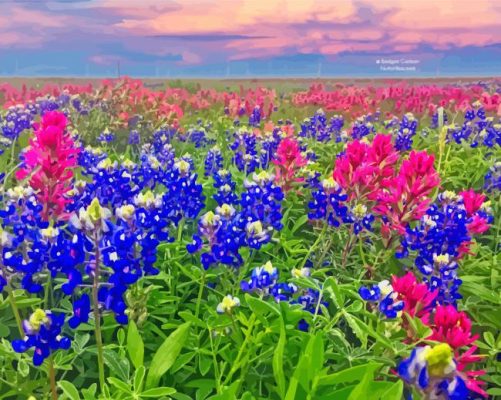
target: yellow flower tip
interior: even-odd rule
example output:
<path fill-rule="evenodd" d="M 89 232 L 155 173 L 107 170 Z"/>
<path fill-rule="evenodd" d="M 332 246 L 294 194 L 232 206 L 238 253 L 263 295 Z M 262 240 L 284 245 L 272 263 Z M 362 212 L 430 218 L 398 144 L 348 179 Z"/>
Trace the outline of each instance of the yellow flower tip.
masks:
<path fill-rule="evenodd" d="M 216 213 L 225 217 L 230 217 L 235 213 L 235 209 L 230 205 L 225 203 L 219 207 L 216 208 Z"/>
<path fill-rule="evenodd" d="M 99 162 L 99 163 L 97 167 L 100 169 L 109 169 L 113 167 L 113 163 L 111 159 L 110 158 L 106 158 Z"/>
<path fill-rule="evenodd" d="M 337 183 L 332 176 L 322 181 L 322 185 L 324 189 L 337 189 L 338 185 Z"/>
<path fill-rule="evenodd" d="M 367 208 L 365 205 L 361 204 L 358 204 L 354 207 L 353 207 L 352 211 L 355 217 L 360 219 L 361 218 L 365 217 L 365 216 L 367 213 Z"/>
<path fill-rule="evenodd" d="M 273 273 L 274 269 L 273 265 L 272 265 L 271 261 L 267 261 L 264 265 L 263 267 L 266 272 L 270 274 Z"/>
<path fill-rule="evenodd" d="M 29 323 L 32 328 L 33 329 L 38 331 L 43 323 L 44 324 L 45 324 L 49 322 L 47 315 L 45 311 L 41 309 L 36 309 L 31 315 L 29 319 Z"/>
<path fill-rule="evenodd" d="M 204 223 L 208 224 L 206 225 L 211 225 L 213 224 L 215 220 L 215 216 L 214 212 L 210 211 L 206 213 L 204 217 Z"/>
<path fill-rule="evenodd" d="M 441 343 L 436 346 L 432 348 L 430 348 L 425 352 L 424 357 L 428 364 L 428 369 L 431 376 L 442 376 L 447 374 L 447 371 L 450 367 L 453 360 L 453 353 L 451 347 L 446 343 Z"/>
<path fill-rule="evenodd" d="M 450 258 L 448 254 L 441 254 L 439 255 L 434 255 L 434 260 L 436 264 L 446 265 L 449 264 L 450 260 Z"/>
<path fill-rule="evenodd" d="M 92 222 L 96 222 L 100 220 L 104 215 L 104 212 L 102 207 L 97 197 L 95 197 L 90 204 L 87 209 L 87 214 Z"/>
<path fill-rule="evenodd" d="M 223 313 L 231 313 L 232 309 L 236 307 L 240 306 L 240 300 L 236 297 L 234 297 L 230 295 L 226 295 L 218 305 L 217 308 L 217 312 L 222 314 Z"/>
<path fill-rule="evenodd" d="M 257 221 L 247 224 L 246 231 L 247 229 L 247 233 L 252 234 L 260 235 L 263 231 L 263 227 L 261 221 Z"/>
<path fill-rule="evenodd" d="M 187 161 L 183 160 L 179 160 L 179 161 L 175 163 L 175 168 L 179 170 L 182 174 L 189 172 L 190 168 L 190 164 Z"/>
<path fill-rule="evenodd" d="M 135 212 L 135 207 L 132 205 L 128 204 L 117 208 L 116 213 L 118 217 L 127 220 L 131 219 Z"/>
<path fill-rule="evenodd" d="M 458 196 L 455 192 L 448 190 L 447 190 L 442 193 L 442 197 L 446 200 L 448 200 L 452 201 L 457 200 Z"/>
<path fill-rule="evenodd" d="M 53 238 L 58 236 L 59 232 L 59 230 L 58 229 L 51 226 L 47 227 L 49 228 L 41 229 L 41 233 L 44 238 Z"/>
<path fill-rule="evenodd" d="M 271 179 L 271 175 L 266 171 L 261 171 L 260 173 L 256 174 L 254 174 L 254 181 L 258 183 L 260 183 L 268 181 Z"/>

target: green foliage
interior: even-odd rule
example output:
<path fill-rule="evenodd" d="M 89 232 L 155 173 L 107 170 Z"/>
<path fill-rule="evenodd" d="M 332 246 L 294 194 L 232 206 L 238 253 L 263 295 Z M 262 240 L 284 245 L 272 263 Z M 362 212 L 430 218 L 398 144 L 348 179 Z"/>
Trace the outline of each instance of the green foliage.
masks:
<path fill-rule="evenodd" d="M 303 194 L 291 190 L 284 201 L 283 230 L 275 234 L 274 242 L 258 251 L 241 252 L 245 262 L 238 270 L 217 267 L 203 272 L 199 257 L 188 254 L 186 247 L 197 227 L 192 221 L 182 225 L 174 242 L 160 244 L 157 256 L 160 275 L 143 279 L 129 292 L 131 301 L 147 310 L 140 318 L 132 318 L 127 328 L 120 328 L 111 317 L 105 317 L 103 327 L 106 386 L 102 393 L 97 386 L 96 345 L 93 333 L 92 321 L 77 328 L 70 352 L 58 352 L 54 358 L 59 398 L 73 400 L 119 399 L 234 400 L 317 400 L 368 399 L 397 400 L 403 398 L 404 385 L 392 372 L 401 358 L 408 355 L 411 349 L 399 327 L 378 317 L 361 301 L 357 291 L 362 284 L 387 278 L 390 273 L 401 273 L 405 265 L 380 243 L 373 234 L 362 235 L 355 246 L 346 247 L 351 234 L 346 230 L 326 228 L 310 224 L 306 212 L 308 198 Z M 475 256 L 465 256 L 460 267 L 463 299 L 459 308 L 469 311 L 480 339 L 476 343 L 484 354 L 490 396 L 501 396 L 501 364 L 495 359 L 501 351 L 501 321 L 499 317 L 501 270 L 498 247 L 501 217 L 501 198 L 491 198 L 496 220 L 495 224 L 474 247 Z M 0 296 L 0 399 L 25 399 L 32 395 L 39 399 L 49 399 L 50 389 L 46 378 L 47 362 L 40 369 L 34 368 L 29 354 L 16 354 L 7 340 L 18 336 L 15 318 L 5 294 Z M 248 277 L 251 270 L 270 260 L 284 278 L 301 288 L 318 290 L 327 306 L 319 303 L 315 313 L 306 312 L 298 305 L 279 303 L 257 294 L 242 294 L 239 289 L 241 280 Z M 488 167 L 501 152 L 449 143 L 440 169 L 443 189 L 458 191 L 471 187 L 480 190 Z M 220 108 L 187 113 L 182 122 L 186 127 L 200 117 L 213 121 L 212 139 L 223 149 L 226 167 L 232 171 L 240 189 L 245 177 L 230 164 L 225 131 L 232 127 L 232 120 L 222 117 Z M 97 111 L 85 119 L 74 116 L 73 123 L 84 139 L 94 140 L 110 121 L 106 113 Z M 326 176 L 332 172 L 334 155 L 343 150 L 342 144 L 307 142 L 319 157 L 317 168 Z M 173 145 L 177 154 L 192 153 L 199 176 L 203 175 L 204 150 L 196 150 L 192 144 L 177 141 Z M 227 293 L 240 298 L 241 304 L 232 315 L 217 315 L 216 306 Z M 16 290 L 12 295 L 23 314 L 41 305 L 42 300 Z M 310 108 L 296 109 L 285 103 L 276 117 L 291 118 L 296 124 L 316 110 Z M 438 154 L 438 132 L 433 129 L 427 137 L 416 137 L 417 147 Z M 419 319 L 405 316 L 403 320 L 418 337 L 426 338 L 430 332 Z M 111 157 L 117 158 L 125 153 L 132 158 L 137 157 L 137 150 L 126 146 L 125 131 L 119 132 L 120 142 Z M 290 269 L 303 267 L 308 259 L 315 264 L 313 277 L 291 278 Z M 0 158 L 0 171 L 9 173 L 15 164 L 11 155 L 6 151 Z M 209 200 L 214 192 L 210 178 L 203 181 L 204 193 Z M 195 83 L 171 82 L 169 86 L 195 90 Z M 298 324 L 302 319 L 310 325 L 309 332 L 299 331 Z M 59 311 L 72 314 L 71 304 L 62 302 Z M 27 136 L 22 136 L 13 154 L 27 141 Z M 208 200 L 207 209 L 215 205 Z"/>

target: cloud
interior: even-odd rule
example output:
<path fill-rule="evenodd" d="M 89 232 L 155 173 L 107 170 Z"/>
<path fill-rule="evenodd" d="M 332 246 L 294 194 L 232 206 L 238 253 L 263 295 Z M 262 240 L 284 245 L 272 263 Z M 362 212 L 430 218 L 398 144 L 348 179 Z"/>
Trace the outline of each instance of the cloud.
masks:
<path fill-rule="evenodd" d="M 297 0 L 185 0 L 181 1 L 167 0 L 49 0 L 36 2 L 0 3 L 0 49 L 44 49 L 62 52 L 77 50 L 94 65 L 113 65 L 118 60 L 134 65 L 207 66 L 242 60 L 269 60 L 292 54 L 318 54 L 331 61 L 345 54 L 386 54 L 394 52 L 415 53 L 427 46 L 428 52 L 438 54 L 471 46 L 480 48 L 501 43 L 501 6 L 490 0 L 463 1 L 445 0 L 438 3 L 427 0 Z"/>

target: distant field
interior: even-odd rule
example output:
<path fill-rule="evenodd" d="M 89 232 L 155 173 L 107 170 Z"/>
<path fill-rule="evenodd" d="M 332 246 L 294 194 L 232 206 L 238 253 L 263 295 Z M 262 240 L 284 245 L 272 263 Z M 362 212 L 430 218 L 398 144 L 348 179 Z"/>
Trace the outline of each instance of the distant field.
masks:
<path fill-rule="evenodd" d="M 314 83 L 322 83 L 328 86 L 337 84 L 350 85 L 369 85 L 380 86 L 402 82 L 414 85 L 425 84 L 445 85 L 450 84 L 463 84 L 496 80 L 500 80 L 501 78 L 497 77 L 440 77 L 436 78 L 425 77 L 421 78 L 306 78 L 258 78 L 226 79 L 204 79 L 200 78 L 180 79 L 150 78 L 140 78 L 148 87 L 175 86 L 195 86 L 203 89 L 214 88 L 219 90 L 232 89 L 242 86 L 245 88 L 262 87 L 273 88 L 279 91 L 286 91 L 303 90 Z M 64 84 L 84 84 L 89 82 L 93 84 L 99 84 L 102 80 L 107 78 L 64 77 L 58 78 L 49 77 L 45 78 L 41 77 L 33 78 L 18 77 L 14 78 L 10 77 L 0 77 L 0 82 L 7 82 L 17 87 L 21 87 L 24 83 L 28 86 L 42 86 L 47 83 Z"/>

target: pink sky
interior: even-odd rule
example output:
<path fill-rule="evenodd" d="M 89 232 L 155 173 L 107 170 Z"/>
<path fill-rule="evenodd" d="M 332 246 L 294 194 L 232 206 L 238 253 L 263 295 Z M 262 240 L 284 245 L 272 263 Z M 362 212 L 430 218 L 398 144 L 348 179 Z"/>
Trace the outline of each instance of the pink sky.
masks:
<path fill-rule="evenodd" d="M 240 60 L 257 60 L 292 55 L 313 54 L 335 59 L 337 55 L 348 53 L 381 53 L 402 52 L 410 54 L 423 48 L 438 52 L 470 46 L 481 47 L 501 44 L 501 3 L 490 0 L 468 1 L 464 0 L 420 1 L 399 0 L 365 1 L 341 0 L 197 0 L 174 1 L 166 0 L 60 0 L 16 3 L 9 1 L 0 4 L 0 49 L 9 50 L 71 48 L 70 42 L 81 43 L 85 59 L 94 64 L 112 63 L 119 59 L 128 60 L 132 54 L 140 53 L 152 61 L 168 55 L 178 65 L 199 65 Z"/>

